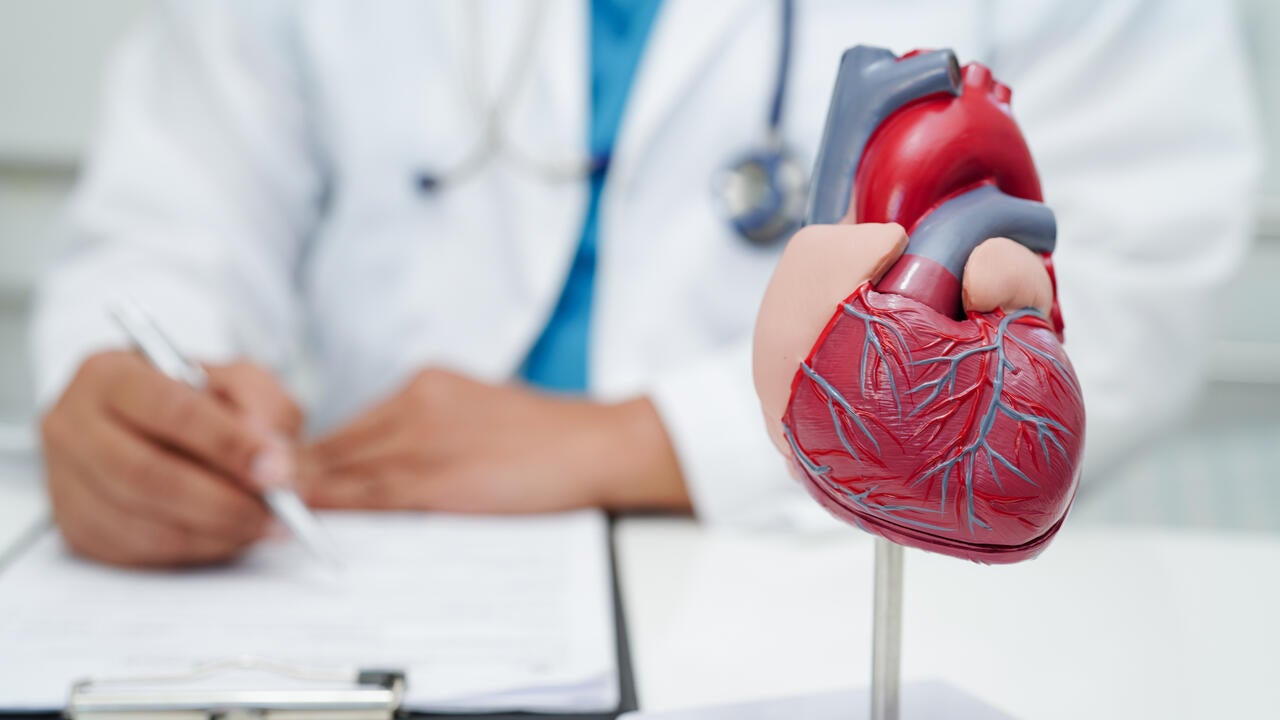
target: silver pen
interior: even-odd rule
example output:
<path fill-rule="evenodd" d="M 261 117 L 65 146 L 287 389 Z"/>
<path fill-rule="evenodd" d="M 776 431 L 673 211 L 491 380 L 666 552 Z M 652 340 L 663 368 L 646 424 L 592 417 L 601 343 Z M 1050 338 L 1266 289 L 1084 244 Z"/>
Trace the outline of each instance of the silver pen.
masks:
<path fill-rule="evenodd" d="M 199 390 L 208 388 L 208 377 L 203 369 L 183 356 L 150 316 L 135 302 L 122 302 L 110 308 L 111 315 L 141 353 L 163 374 Z M 332 544 L 314 516 L 302 501 L 294 488 L 289 485 L 281 485 L 264 490 L 263 497 L 269 508 L 311 555 L 331 568 L 340 569 L 341 565 L 332 549 Z"/>

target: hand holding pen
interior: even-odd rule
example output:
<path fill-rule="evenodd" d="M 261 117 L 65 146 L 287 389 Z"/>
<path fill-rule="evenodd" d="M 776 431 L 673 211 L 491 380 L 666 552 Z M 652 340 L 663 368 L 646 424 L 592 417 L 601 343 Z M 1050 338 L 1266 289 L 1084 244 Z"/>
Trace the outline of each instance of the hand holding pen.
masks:
<path fill-rule="evenodd" d="M 110 351 L 91 356 L 80 368 L 57 403 L 46 413 L 42 425 L 46 477 L 55 519 L 72 549 L 97 560 L 126 566 L 176 566 L 226 561 L 273 531 L 271 512 L 264 500 L 268 489 L 288 487 L 294 460 L 288 439 L 296 437 L 300 418 L 296 406 L 276 380 L 264 370 L 247 363 L 207 367 L 207 389 L 201 390 L 167 376 L 136 351 Z"/>

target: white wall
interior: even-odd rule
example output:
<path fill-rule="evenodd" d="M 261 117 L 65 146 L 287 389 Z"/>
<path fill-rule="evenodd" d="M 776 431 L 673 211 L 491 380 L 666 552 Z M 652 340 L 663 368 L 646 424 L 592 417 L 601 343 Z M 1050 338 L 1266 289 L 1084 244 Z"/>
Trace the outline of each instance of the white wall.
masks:
<path fill-rule="evenodd" d="M 0 4 L 0 428 L 23 423 L 31 411 L 24 348 L 28 288 L 33 275 L 51 253 L 51 224 L 74 177 L 74 169 L 93 121 L 101 69 L 108 50 L 127 26 L 152 0 L 6 0 Z M 0 449 L 14 441 L 13 431 L 0 429 Z"/>
<path fill-rule="evenodd" d="M 61 200 L 94 121 L 100 74 L 107 54 L 125 28 L 153 0 L 7 0 L 0 4 L 0 223 L 0 292 L 22 294 L 33 270 L 47 251 L 47 230 L 50 213 Z"/>
<path fill-rule="evenodd" d="M 1280 4 L 1272 0 L 1238 0 L 1249 53 L 1253 62 L 1260 114 L 1267 140 L 1263 203 L 1259 219 L 1258 243 L 1243 269 L 1241 279 L 1229 292 L 1227 309 L 1215 348 L 1215 372 L 1220 379 L 1255 380 L 1280 388 L 1280 312 L 1275 312 L 1280 306 L 1280 42 Z M 1280 407 L 1274 416 L 1280 419 Z M 1279 390 L 1272 397 L 1280 397 Z"/>
<path fill-rule="evenodd" d="M 1272 0 L 1238 0 L 1248 47 L 1255 69 L 1255 82 L 1259 91 L 1259 101 L 1269 138 L 1267 153 L 1268 171 L 1264 188 L 1270 201 L 1269 206 L 1264 212 L 1266 232 L 1273 237 L 1280 236 L 1280 43 L 1280 4 Z"/>

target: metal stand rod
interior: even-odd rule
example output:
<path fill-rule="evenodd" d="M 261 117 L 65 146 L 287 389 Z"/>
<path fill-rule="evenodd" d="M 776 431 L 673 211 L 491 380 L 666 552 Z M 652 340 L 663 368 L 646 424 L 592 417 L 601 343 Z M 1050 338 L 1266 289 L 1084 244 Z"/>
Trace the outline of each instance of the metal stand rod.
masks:
<path fill-rule="evenodd" d="M 873 642 L 871 704 L 871 720 L 898 720 L 899 714 L 903 570 L 903 549 L 899 544 L 878 538 L 875 543 L 875 564 L 873 622 Z"/>

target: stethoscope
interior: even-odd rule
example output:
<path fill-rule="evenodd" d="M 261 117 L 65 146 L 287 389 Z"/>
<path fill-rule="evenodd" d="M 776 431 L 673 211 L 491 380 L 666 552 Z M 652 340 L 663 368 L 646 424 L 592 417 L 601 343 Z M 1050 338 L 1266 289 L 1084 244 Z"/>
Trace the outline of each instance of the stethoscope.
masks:
<path fill-rule="evenodd" d="M 764 140 L 760 147 L 745 152 L 715 174 L 711 189 L 720 212 L 737 234 L 754 247 L 769 247 L 779 244 L 802 225 L 807 198 L 808 171 L 783 140 L 781 131 L 793 36 L 794 0 L 780 0 L 779 53 Z M 434 194 L 455 186 L 473 176 L 502 152 L 519 164 L 553 182 L 578 181 L 606 171 L 610 161 L 608 153 L 564 161 L 539 156 L 526 151 L 507 137 L 503 122 L 510 104 L 524 85 L 547 8 L 547 0 L 534 3 L 511 64 L 499 85 L 499 93 L 491 101 L 474 95 L 471 102 L 483 112 L 480 134 L 461 161 L 442 171 L 424 170 L 413 175 L 416 188 L 423 193 Z M 477 3 L 467 2 L 471 76 L 466 83 L 478 95 L 483 85 L 483 57 Z"/>

